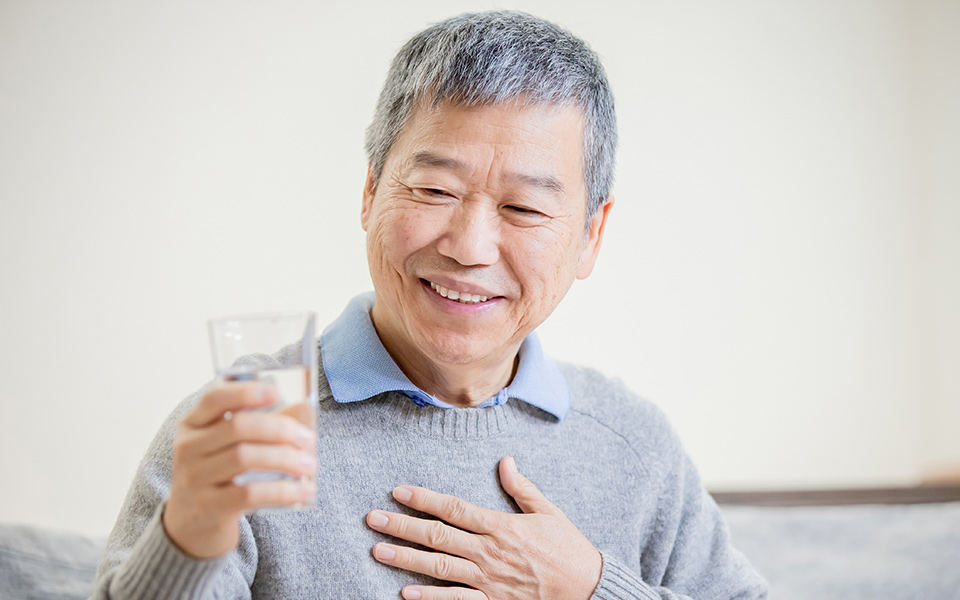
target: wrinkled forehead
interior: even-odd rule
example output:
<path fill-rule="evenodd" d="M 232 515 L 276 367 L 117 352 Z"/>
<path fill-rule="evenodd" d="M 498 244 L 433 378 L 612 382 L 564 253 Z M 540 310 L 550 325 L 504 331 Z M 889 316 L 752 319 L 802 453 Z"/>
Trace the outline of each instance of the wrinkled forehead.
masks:
<path fill-rule="evenodd" d="M 391 146 L 388 155 L 394 151 L 399 143 L 407 142 L 413 137 L 419 137 L 424 143 L 437 138 L 454 139 L 460 137 L 466 141 L 471 132 L 457 131 L 465 126 L 461 116 L 483 114 L 493 116 L 486 119 L 496 130 L 498 141 L 507 144 L 512 141 L 520 143 L 530 138 L 532 132 L 552 136 L 552 144 L 543 148 L 551 153 L 575 153 L 583 175 L 585 152 L 586 119 L 579 105 L 571 102 L 560 103 L 531 101 L 528 97 L 517 97 L 501 102 L 470 103 L 447 100 L 436 102 L 432 99 L 419 102 L 414 106 Z"/>
<path fill-rule="evenodd" d="M 582 113 L 576 108 L 565 104 L 523 102 L 519 100 L 505 103 L 469 105 L 447 101 L 439 104 L 423 103 L 413 111 L 391 148 L 391 154 L 402 153 L 404 161 L 422 166 L 453 167 L 453 157 L 447 158 L 429 150 L 435 147 L 444 147 L 448 150 L 454 150 L 459 146 L 487 145 L 504 158 L 516 151 L 543 163 L 566 161 L 569 174 L 571 161 L 576 163 L 576 176 L 583 177 L 584 126 Z"/>

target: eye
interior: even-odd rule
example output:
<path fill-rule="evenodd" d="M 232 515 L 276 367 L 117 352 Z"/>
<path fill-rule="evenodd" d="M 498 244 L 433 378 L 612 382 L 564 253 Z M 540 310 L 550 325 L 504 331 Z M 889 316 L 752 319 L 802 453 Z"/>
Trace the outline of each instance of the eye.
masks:
<path fill-rule="evenodd" d="M 537 216 L 545 216 L 541 212 L 534 209 L 522 206 L 514 205 L 509 205 L 505 207 L 508 211 L 521 215 L 534 217 Z"/>
<path fill-rule="evenodd" d="M 439 188 L 423 187 L 410 187 L 411 192 L 413 193 L 415 198 L 424 203 L 439 205 L 445 205 L 456 198 L 452 193 L 447 190 Z"/>

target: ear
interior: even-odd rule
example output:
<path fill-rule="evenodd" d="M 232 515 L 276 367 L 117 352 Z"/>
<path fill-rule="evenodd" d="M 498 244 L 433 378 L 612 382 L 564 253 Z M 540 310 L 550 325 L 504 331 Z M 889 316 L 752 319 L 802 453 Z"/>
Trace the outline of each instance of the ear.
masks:
<path fill-rule="evenodd" d="M 583 247 L 576 277 L 579 279 L 584 279 L 590 275 L 594 267 L 600 248 L 607 221 L 615 200 L 613 195 L 610 195 L 598 209 L 590 221 L 587 238 Z"/>
<path fill-rule="evenodd" d="M 368 170 L 363 192 L 361 212 L 361 225 L 363 230 L 366 231 L 371 214 L 373 201 L 376 191 L 376 185 L 374 176 L 370 165 L 368 165 Z"/>

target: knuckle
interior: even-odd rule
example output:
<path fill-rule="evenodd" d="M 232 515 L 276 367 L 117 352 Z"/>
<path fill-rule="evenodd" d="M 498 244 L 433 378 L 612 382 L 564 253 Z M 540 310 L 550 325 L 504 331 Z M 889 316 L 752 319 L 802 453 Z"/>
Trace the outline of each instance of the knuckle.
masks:
<path fill-rule="evenodd" d="M 454 570 L 454 566 L 451 557 L 442 554 L 435 557 L 434 570 L 434 574 L 436 578 L 443 580 L 448 580 L 453 576 Z"/>
<path fill-rule="evenodd" d="M 442 548 L 446 546 L 450 539 L 450 532 L 447 526 L 439 522 L 433 522 L 428 528 L 426 534 L 427 546 L 434 548 Z"/>
<path fill-rule="evenodd" d="M 443 508 L 448 521 L 449 520 L 457 521 L 463 518 L 466 514 L 467 508 L 463 500 L 457 497 L 449 497 L 445 500 Z"/>

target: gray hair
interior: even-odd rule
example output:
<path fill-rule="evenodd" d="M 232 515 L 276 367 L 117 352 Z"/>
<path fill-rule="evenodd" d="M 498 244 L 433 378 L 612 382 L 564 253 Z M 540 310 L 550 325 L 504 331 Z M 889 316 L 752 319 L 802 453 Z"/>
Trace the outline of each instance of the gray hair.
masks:
<path fill-rule="evenodd" d="M 573 103 L 579 106 L 584 117 L 583 169 L 588 197 L 587 214 L 590 218 L 610 195 L 617 140 L 617 129 L 613 95 L 598 56 L 581 40 L 558 26 L 525 13 L 512 11 L 493 11 L 457 16 L 427 28 L 405 44 L 394 58 L 379 98 L 373 121 L 366 131 L 366 151 L 375 183 L 379 182 L 388 153 L 419 102 L 431 100 L 435 107 L 445 100 L 465 106 L 495 104 L 522 97 L 530 102 Z"/>

